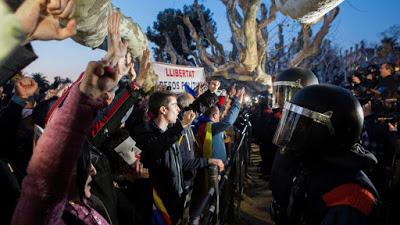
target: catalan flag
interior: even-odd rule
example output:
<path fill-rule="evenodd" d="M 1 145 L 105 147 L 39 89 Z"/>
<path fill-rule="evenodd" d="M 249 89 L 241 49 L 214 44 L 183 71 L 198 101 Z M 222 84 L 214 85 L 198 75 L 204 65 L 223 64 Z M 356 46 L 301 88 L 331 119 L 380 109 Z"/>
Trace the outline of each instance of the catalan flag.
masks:
<path fill-rule="evenodd" d="M 153 212 L 153 225 L 172 225 L 172 222 L 168 213 L 163 203 L 156 190 L 153 187 L 153 205 L 154 203 Z"/>

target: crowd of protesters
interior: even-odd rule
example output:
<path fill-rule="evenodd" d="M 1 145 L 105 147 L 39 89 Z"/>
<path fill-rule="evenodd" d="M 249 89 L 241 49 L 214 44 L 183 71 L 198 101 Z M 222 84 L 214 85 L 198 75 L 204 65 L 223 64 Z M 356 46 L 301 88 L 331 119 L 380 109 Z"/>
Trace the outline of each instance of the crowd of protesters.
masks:
<path fill-rule="evenodd" d="M 109 16 L 106 54 L 101 60 L 89 62 L 77 81 L 69 85 L 55 85 L 47 90 L 39 90 L 38 84 L 31 78 L 23 76 L 13 76 L 37 57 L 29 43 L 35 40 L 61 40 L 75 35 L 75 22 L 72 17 L 75 7 L 74 0 L 53 0 L 47 1 L 28 0 L 8 3 L 15 12 L 11 15 L 19 24 L 21 44 L 0 61 L 0 81 L 6 80 L 0 87 L 0 213 L 0 224 L 114 224 L 200 224 L 203 218 L 193 213 L 201 204 L 210 187 L 207 177 L 207 167 L 213 166 L 223 171 L 230 152 L 233 136 L 230 132 L 241 110 L 245 94 L 244 88 L 238 89 L 233 85 L 227 93 L 219 94 L 220 81 L 210 80 L 205 91 L 200 87 L 195 91 L 178 95 L 171 93 L 163 85 L 147 91 L 143 87 L 150 69 L 149 52 L 144 50 L 139 68 L 135 68 L 127 48 L 127 42 L 119 37 L 120 15 L 117 11 Z M 277 75 L 273 84 L 272 103 L 266 98 L 253 122 L 255 139 L 259 143 L 262 160 L 261 170 L 270 182 L 273 198 L 269 212 L 278 225 L 292 224 L 399 224 L 395 210 L 400 203 L 399 186 L 400 173 L 399 158 L 400 135 L 397 128 L 399 120 L 399 77 L 394 74 L 395 68 L 388 62 L 377 68 L 372 66 L 365 70 L 355 71 L 349 79 L 348 90 L 337 86 L 319 84 L 316 76 L 309 69 L 291 68 Z"/>
<path fill-rule="evenodd" d="M 216 96 L 220 83 L 215 80 L 210 80 L 206 91 L 199 87 L 198 93 L 175 95 L 162 86 L 146 91 L 142 87 L 150 68 L 149 51 L 144 51 L 139 68 L 135 70 L 125 41 L 121 39 L 119 32 L 120 14 L 116 11 L 108 19 L 107 53 L 102 59 L 88 63 L 86 69 L 74 83 L 67 85 L 55 85 L 47 90 L 41 90 L 32 78 L 24 76 L 15 76 L 0 86 L 0 140 L 2 144 L 0 154 L 0 224 L 156 224 L 181 224 L 190 220 L 199 222 L 202 218 L 190 218 L 191 213 L 204 196 L 204 188 L 208 188 L 203 173 L 212 164 L 222 171 L 230 149 L 225 147 L 224 131 L 230 129 L 238 116 L 245 93 L 244 88 L 238 90 L 234 87 L 224 96 Z M 37 58 L 28 42 L 35 40 L 62 40 L 75 34 L 75 22 L 72 18 L 76 4 L 71 0 L 33 1 L 27 0 L 20 5 L 11 5 L 15 12 L 13 16 L 20 22 L 25 41 L 1 62 L 1 73 L 16 73 L 32 59 Z M 66 26 L 59 25 L 66 21 Z"/>

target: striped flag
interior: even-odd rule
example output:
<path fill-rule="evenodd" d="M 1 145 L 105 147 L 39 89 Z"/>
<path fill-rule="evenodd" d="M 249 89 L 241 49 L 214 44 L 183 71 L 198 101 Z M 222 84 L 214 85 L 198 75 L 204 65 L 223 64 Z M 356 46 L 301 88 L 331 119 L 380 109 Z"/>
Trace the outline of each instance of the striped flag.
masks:
<path fill-rule="evenodd" d="M 163 203 L 156 190 L 153 187 L 153 201 L 154 205 L 153 216 L 153 225 L 172 225 L 172 222 L 168 213 Z"/>

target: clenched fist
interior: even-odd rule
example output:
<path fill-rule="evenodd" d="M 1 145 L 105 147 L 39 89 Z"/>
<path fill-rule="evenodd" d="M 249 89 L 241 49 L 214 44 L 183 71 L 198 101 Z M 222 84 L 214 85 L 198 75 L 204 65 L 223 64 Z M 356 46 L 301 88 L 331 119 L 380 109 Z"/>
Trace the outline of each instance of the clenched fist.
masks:
<path fill-rule="evenodd" d="M 80 91 L 86 95 L 92 98 L 98 100 L 96 99 L 106 98 L 106 93 L 114 88 L 118 83 L 121 77 L 116 71 L 116 69 L 109 67 L 104 67 L 103 63 L 91 61 L 88 65 L 84 74 L 84 78 L 80 84 Z"/>
<path fill-rule="evenodd" d="M 32 96 L 34 95 L 38 88 L 38 84 L 31 78 L 25 77 L 16 82 L 15 85 L 15 95 L 23 99 L 27 99 Z"/>

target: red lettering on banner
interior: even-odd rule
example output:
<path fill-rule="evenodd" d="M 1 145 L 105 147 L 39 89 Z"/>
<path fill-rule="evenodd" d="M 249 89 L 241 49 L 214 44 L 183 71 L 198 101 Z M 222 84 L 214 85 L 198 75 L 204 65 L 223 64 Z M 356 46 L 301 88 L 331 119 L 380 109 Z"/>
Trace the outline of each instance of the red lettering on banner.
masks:
<path fill-rule="evenodd" d="M 190 78 L 194 78 L 194 75 L 195 71 L 193 70 L 175 69 L 165 68 L 166 72 L 166 76 L 169 77 L 175 77 Z"/>

